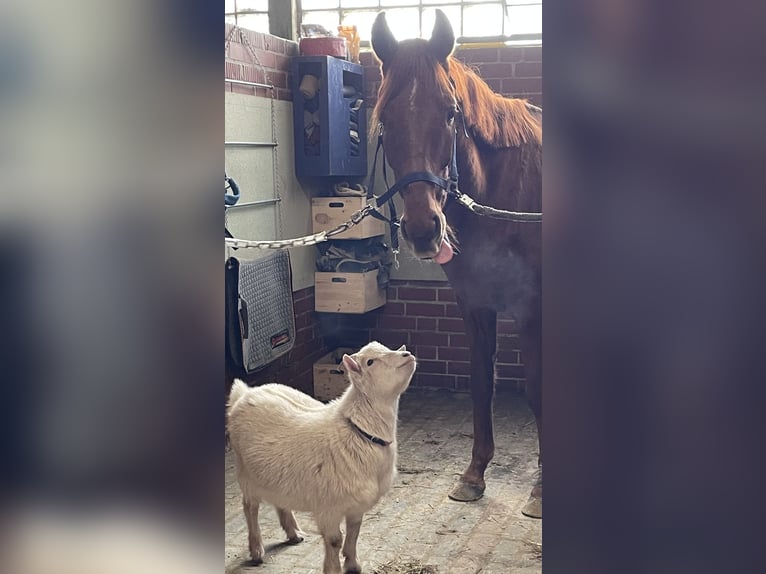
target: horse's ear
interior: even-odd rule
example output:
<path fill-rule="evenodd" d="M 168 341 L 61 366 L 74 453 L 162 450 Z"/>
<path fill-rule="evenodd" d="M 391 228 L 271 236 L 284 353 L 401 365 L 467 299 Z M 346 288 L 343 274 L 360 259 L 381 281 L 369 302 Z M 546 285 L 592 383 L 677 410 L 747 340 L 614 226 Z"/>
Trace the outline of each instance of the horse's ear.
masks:
<path fill-rule="evenodd" d="M 377 16 L 372 26 L 371 39 L 372 47 L 376 55 L 385 67 L 397 49 L 398 42 L 392 33 L 386 21 L 385 12 L 380 12 Z"/>
<path fill-rule="evenodd" d="M 436 9 L 435 23 L 429 43 L 431 49 L 434 56 L 441 62 L 445 62 L 454 49 L 455 41 L 454 33 L 451 25 L 448 19 L 442 10 Z"/>

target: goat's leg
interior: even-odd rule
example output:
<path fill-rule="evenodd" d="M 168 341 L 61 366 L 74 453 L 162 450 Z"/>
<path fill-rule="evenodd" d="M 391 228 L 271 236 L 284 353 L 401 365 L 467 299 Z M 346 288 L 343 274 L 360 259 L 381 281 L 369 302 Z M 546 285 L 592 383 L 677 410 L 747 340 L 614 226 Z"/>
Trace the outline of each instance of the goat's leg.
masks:
<path fill-rule="evenodd" d="M 322 518 L 316 517 L 319 530 L 324 540 L 325 552 L 323 574 L 341 574 L 341 567 L 339 554 L 343 540 L 342 534 L 340 530 L 340 517 L 335 518 L 325 517 Z"/>
<path fill-rule="evenodd" d="M 485 489 L 484 472 L 494 455 L 494 446 L 492 412 L 492 406 L 494 390 L 494 365 L 496 350 L 496 310 L 468 308 L 458 295 L 458 302 L 461 308 L 469 340 L 471 363 L 471 391 L 473 407 L 473 427 L 474 431 L 472 455 L 470 464 L 455 487 L 449 494 L 450 499 L 461 501 L 473 501 L 482 497 Z"/>
<path fill-rule="evenodd" d="M 260 500 L 248 497 L 243 494 L 243 507 L 249 531 L 248 538 L 249 546 L 252 562 L 256 564 L 262 563 L 264 555 L 264 548 L 262 542 L 261 534 L 258 521 L 258 516 Z"/>
<path fill-rule="evenodd" d="M 288 538 L 288 543 L 295 544 L 302 542 L 304 539 L 303 534 L 299 527 L 292 511 L 290 510 L 277 507 L 276 509 L 279 519 L 280 524 Z"/>
<path fill-rule="evenodd" d="M 344 565 L 344 574 L 360 574 L 362 570 L 361 564 L 359 563 L 357 555 L 357 540 L 362 522 L 363 514 L 350 514 L 346 516 L 346 536 L 342 551 L 345 558 Z"/>

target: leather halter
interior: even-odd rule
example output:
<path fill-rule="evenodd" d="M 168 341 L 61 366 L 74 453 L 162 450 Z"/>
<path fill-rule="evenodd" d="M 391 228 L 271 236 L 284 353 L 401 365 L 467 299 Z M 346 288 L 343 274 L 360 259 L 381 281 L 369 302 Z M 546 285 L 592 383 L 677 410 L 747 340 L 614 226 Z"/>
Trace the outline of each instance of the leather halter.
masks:
<path fill-rule="evenodd" d="M 432 183 L 446 192 L 449 198 L 459 199 L 462 194 L 458 189 L 458 176 L 456 143 L 457 139 L 457 129 L 453 135 L 452 152 L 449 166 L 448 179 L 443 178 L 427 171 L 421 171 L 411 172 L 396 181 L 393 185 L 389 185 L 387 176 L 385 150 L 383 143 L 383 125 L 379 124 L 378 140 L 370 173 L 367 198 L 374 201 L 376 209 L 371 210 L 369 214 L 378 219 L 388 222 L 391 227 L 391 233 L 392 249 L 394 253 L 398 253 L 398 230 L 400 226 L 400 220 L 397 215 L 393 200 L 394 196 L 409 185 L 415 182 L 423 182 Z M 380 150 L 383 150 L 383 157 L 382 168 L 384 183 L 387 189 L 380 197 L 374 197 L 374 184 L 378 158 Z M 377 209 L 388 201 L 391 218 L 387 218 Z"/>
<path fill-rule="evenodd" d="M 451 157 L 448 169 L 448 178 L 446 179 L 427 171 L 417 171 L 406 174 L 389 187 L 387 177 L 385 151 L 383 143 L 383 125 L 379 124 L 377 145 L 369 178 L 367 199 L 368 205 L 373 208 L 368 212 L 374 217 L 387 222 L 391 225 L 391 234 L 392 250 L 395 256 L 398 252 L 398 229 L 401 223 L 397 216 L 393 200 L 394 195 L 409 185 L 415 182 L 425 182 L 430 183 L 442 189 L 447 195 L 447 200 L 454 199 L 475 213 L 517 222 L 542 222 L 542 213 L 515 212 L 500 210 L 478 204 L 467 195 L 462 193 L 458 187 L 457 148 L 457 125 L 454 130 Z M 380 150 L 383 150 L 383 177 L 387 190 L 379 197 L 374 197 L 374 187 L 376 168 Z M 460 103 L 456 98 L 456 112 L 455 119 L 460 118 L 465 138 L 469 136 Z M 391 218 L 387 218 L 377 209 L 388 201 Z M 456 87 L 453 79 L 449 77 L 449 81 L 454 91 Z M 536 111 L 541 111 L 537 107 L 527 104 Z"/>
<path fill-rule="evenodd" d="M 389 222 L 391 226 L 392 246 L 394 252 L 398 253 L 398 230 L 400 223 L 396 213 L 393 201 L 394 195 L 414 182 L 424 182 L 433 184 L 445 191 L 448 198 L 460 199 L 462 195 L 458 188 L 457 145 L 457 128 L 456 126 L 453 135 L 451 159 L 448 168 L 448 178 L 446 179 L 427 171 L 417 171 L 406 174 L 389 187 L 387 178 L 385 152 L 383 144 L 383 126 L 381 122 L 378 127 L 378 140 L 371 171 L 368 189 L 368 201 L 374 197 L 374 181 L 379 150 L 383 149 L 383 176 L 387 191 L 376 200 L 376 206 L 380 207 L 383 203 L 388 202 L 392 218 L 387 219 L 375 210 L 370 211 L 372 216 Z M 459 116 L 460 118 L 465 136 L 469 138 L 459 101 L 455 97 L 455 105 L 456 109 L 455 122 Z M 450 76 L 449 81 L 452 89 L 456 91 L 456 84 Z"/>

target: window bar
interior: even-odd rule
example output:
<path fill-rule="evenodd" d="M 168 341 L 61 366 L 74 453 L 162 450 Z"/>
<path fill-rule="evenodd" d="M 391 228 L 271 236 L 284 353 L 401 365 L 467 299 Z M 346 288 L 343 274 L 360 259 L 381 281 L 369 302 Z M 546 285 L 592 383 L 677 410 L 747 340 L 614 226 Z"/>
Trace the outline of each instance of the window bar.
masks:
<path fill-rule="evenodd" d="M 239 141 L 225 141 L 225 146 L 248 147 L 277 147 L 278 144 L 275 142 L 261 142 Z"/>
<path fill-rule="evenodd" d="M 273 85 L 255 82 L 252 82 L 240 80 L 225 78 L 225 82 L 229 82 L 235 84 L 251 86 L 268 89 L 274 89 Z"/>
<path fill-rule="evenodd" d="M 267 205 L 274 204 L 281 202 L 281 198 L 273 198 L 271 199 L 267 199 L 247 202 L 239 203 L 226 207 L 226 210 L 248 207 L 259 206 L 263 206 Z"/>

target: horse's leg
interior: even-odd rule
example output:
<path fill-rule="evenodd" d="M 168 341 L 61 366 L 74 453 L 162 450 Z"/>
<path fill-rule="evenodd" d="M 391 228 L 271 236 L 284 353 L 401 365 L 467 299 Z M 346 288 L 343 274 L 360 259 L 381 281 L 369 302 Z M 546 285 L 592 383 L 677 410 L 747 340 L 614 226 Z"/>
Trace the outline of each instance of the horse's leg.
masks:
<path fill-rule="evenodd" d="M 528 501 L 522 510 L 523 514 L 533 518 L 542 518 L 542 426 L 542 351 L 541 316 L 538 310 L 523 328 L 520 334 L 520 339 L 522 350 L 522 357 L 525 367 L 526 389 L 526 397 L 537 423 L 539 453 L 538 462 L 538 472 Z"/>
<path fill-rule="evenodd" d="M 471 463 L 449 495 L 451 499 L 459 501 L 473 501 L 482 497 L 485 489 L 484 472 L 494 454 L 494 447 L 492 413 L 492 405 L 494 389 L 494 362 L 496 351 L 496 311 L 488 309 L 469 309 L 458 295 L 458 302 L 461 308 L 469 340 L 471 364 L 471 390 L 473 406 L 473 421 L 474 437 Z"/>

